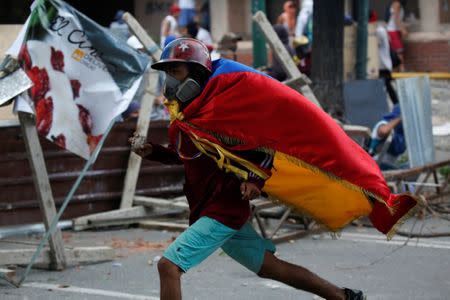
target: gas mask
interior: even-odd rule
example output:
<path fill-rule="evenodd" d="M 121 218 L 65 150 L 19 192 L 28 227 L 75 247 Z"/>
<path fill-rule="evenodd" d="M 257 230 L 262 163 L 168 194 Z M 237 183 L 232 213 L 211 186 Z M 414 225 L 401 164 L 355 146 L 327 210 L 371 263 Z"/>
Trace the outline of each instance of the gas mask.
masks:
<path fill-rule="evenodd" d="M 201 92 L 201 88 L 199 84 L 193 79 L 189 77 L 182 82 L 171 76 L 167 74 L 165 79 L 163 92 L 165 97 L 169 100 L 174 100 L 174 99 L 178 100 L 183 103 L 190 101 L 197 97 Z"/>

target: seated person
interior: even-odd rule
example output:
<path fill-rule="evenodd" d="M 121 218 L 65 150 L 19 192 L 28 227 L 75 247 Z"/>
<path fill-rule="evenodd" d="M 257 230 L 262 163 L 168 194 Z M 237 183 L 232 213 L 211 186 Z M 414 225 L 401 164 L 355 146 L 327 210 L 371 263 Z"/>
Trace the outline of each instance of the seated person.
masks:
<path fill-rule="evenodd" d="M 400 155 L 404 153 L 406 149 L 406 144 L 401 119 L 400 105 L 396 104 L 391 112 L 384 116 L 374 127 L 372 131 L 372 135 L 368 151 L 370 155 L 372 155 L 379 165 L 381 170 L 386 170 L 400 168 L 397 165 L 397 160 Z M 389 145 L 385 145 L 388 147 L 386 151 L 382 150 L 385 142 L 390 136 L 392 137 Z"/>
<path fill-rule="evenodd" d="M 122 121 L 125 121 L 129 119 L 136 118 L 138 117 L 140 108 L 140 102 L 134 99 L 130 102 L 130 103 L 128 107 L 121 115 Z"/>
<path fill-rule="evenodd" d="M 222 37 L 218 43 L 217 52 L 220 56 L 222 58 L 228 59 L 232 60 L 237 61 L 237 54 L 236 54 L 238 47 L 238 41 L 242 41 L 242 37 L 232 32 L 226 32 Z"/>
<path fill-rule="evenodd" d="M 306 36 L 299 36 L 301 37 L 296 37 L 293 41 L 293 45 L 295 53 L 294 60 L 294 61 L 297 65 L 301 73 L 306 74 L 304 75 L 310 76 L 311 72 L 311 44 L 309 40 Z"/>

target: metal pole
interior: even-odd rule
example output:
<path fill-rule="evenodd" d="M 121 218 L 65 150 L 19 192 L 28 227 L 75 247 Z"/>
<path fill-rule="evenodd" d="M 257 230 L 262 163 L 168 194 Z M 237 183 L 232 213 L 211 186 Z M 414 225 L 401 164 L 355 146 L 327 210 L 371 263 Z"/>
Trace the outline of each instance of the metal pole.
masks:
<path fill-rule="evenodd" d="M 253 67 L 257 68 L 263 66 L 267 65 L 267 53 L 266 44 L 264 36 L 256 24 L 253 21 L 252 25 L 253 39 Z M 252 0 L 252 14 L 254 15 L 257 11 L 261 11 L 266 13 L 266 9 L 265 0 Z"/>
<path fill-rule="evenodd" d="M 367 56 L 368 34 L 369 0 L 360 0 L 356 2 L 357 6 L 357 19 L 358 23 L 357 32 L 357 51 L 356 74 L 356 78 L 362 80 L 367 79 Z"/>

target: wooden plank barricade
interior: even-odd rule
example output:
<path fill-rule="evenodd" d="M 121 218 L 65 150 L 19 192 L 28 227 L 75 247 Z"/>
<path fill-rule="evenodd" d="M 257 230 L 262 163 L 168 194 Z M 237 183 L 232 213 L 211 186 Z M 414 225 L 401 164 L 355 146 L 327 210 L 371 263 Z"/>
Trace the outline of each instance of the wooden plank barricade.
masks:
<path fill-rule="evenodd" d="M 25 249 L 9 249 L 0 251 L 0 265 L 7 265 L 11 264 L 22 265 L 28 265 L 27 270 L 31 267 L 35 266 L 52 270 L 64 270 L 68 264 L 105 261 L 114 260 L 114 252 L 112 248 L 108 247 L 81 247 L 69 249 L 65 249 L 60 229 L 53 225 L 57 223 L 57 214 L 42 150 L 37 133 L 34 116 L 19 111 L 19 119 L 21 126 L 28 158 L 32 172 L 32 175 L 44 223 L 48 236 L 49 244 L 49 248 Z M 26 270 L 21 279 L 17 281 L 16 274 L 3 269 L 0 273 L 0 277 L 10 283 L 18 287 L 26 278 L 27 272 Z M 36 255 L 36 260 L 32 260 Z"/>

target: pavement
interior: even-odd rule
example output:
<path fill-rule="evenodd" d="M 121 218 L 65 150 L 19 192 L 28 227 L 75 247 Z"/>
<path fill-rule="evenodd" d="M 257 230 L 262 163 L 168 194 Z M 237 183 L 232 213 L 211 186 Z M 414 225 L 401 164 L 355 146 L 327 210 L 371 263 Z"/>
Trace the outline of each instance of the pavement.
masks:
<path fill-rule="evenodd" d="M 399 236 L 388 242 L 384 236 L 378 233 L 372 228 L 348 226 L 336 240 L 327 233 L 309 236 L 305 238 L 277 245 L 277 254 L 280 258 L 307 268 L 337 285 L 361 289 L 369 295 L 368 299 L 449 299 L 450 291 L 450 237 L 411 239 Z M 62 272 L 33 269 L 21 288 L 13 288 L 0 280 L 0 300 L 33 299 L 117 299 L 150 300 L 159 298 L 159 282 L 156 264 L 166 246 L 176 237 L 178 233 L 163 231 L 156 231 L 134 228 L 97 231 L 76 232 L 64 231 L 64 239 L 66 246 L 95 246 L 110 245 L 116 250 L 116 260 L 109 262 L 87 265 L 71 266 Z M 311 294 L 296 290 L 278 282 L 259 278 L 235 262 L 220 250 L 212 255 L 198 267 L 192 269 L 182 277 L 183 299 L 194 299 L 321 299 Z M 423 220 L 411 219 L 402 230 L 426 233 L 444 232 L 449 229 L 450 222 L 442 219 L 430 218 Z M 30 241 L 38 237 L 26 239 Z M 24 270 L 18 269 L 19 274 Z"/>

